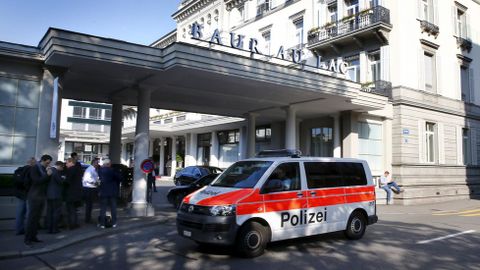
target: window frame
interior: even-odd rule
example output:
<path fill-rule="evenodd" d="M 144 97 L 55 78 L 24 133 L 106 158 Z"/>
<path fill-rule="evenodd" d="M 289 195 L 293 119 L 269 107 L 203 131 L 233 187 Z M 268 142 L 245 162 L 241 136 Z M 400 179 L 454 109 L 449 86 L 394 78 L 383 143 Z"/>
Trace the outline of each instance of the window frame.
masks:
<path fill-rule="evenodd" d="M 438 132 L 438 123 L 432 122 L 427 122 L 429 121 L 425 122 L 425 135 L 424 133 L 425 139 L 425 162 L 428 163 L 433 164 L 438 162 L 438 140 L 437 136 Z M 433 149 L 430 149 L 430 145 L 429 142 L 430 135 L 433 141 L 432 144 Z M 429 125 L 433 125 L 433 131 L 428 129 Z"/>
<path fill-rule="evenodd" d="M 262 185 L 261 189 L 261 194 L 268 194 L 286 192 L 297 192 L 302 190 L 302 170 L 300 162 L 296 161 L 288 161 L 286 162 L 282 162 L 276 165 L 274 169 L 272 170 L 271 171 L 267 178 Z M 264 190 L 270 180 L 272 180 L 271 176 L 272 177 L 276 169 L 287 164 L 296 164 L 297 168 L 297 175 L 296 179 L 298 179 L 298 188 L 294 189 L 285 190 L 279 191 L 274 191 L 268 192 Z"/>

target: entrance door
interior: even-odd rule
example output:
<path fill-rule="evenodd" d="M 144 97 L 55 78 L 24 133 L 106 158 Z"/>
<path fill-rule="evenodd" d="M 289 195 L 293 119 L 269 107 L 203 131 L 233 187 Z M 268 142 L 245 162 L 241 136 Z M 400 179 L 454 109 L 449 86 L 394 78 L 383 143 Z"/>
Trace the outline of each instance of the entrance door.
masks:
<path fill-rule="evenodd" d="M 311 128 L 311 156 L 326 157 L 333 157 L 333 128 L 329 127 L 320 127 L 316 128 Z"/>

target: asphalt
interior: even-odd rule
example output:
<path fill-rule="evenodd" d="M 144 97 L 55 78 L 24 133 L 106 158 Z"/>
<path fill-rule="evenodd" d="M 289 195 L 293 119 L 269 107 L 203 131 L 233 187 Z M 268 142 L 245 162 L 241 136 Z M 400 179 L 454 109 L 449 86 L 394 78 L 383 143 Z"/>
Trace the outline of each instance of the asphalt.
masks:
<path fill-rule="evenodd" d="M 24 244 L 24 235 L 15 235 L 13 219 L 0 221 L 0 237 L 2 244 L 0 247 L 0 260 L 14 258 L 36 255 L 53 252 L 75 244 L 83 242 L 88 240 L 122 233 L 138 229 L 164 224 L 175 218 L 175 211 L 171 205 L 166 201 L 165 195 L 170 185 L 170 180 L 157 180 L 158 192 L 153 194 L 153 199 L 155 210 L 155 216 L 151 217 L 131 217 L 128 213 L 128 207 L 117 208 L 117 228 L 98 228 L 96 224 L 89 224 L 83 223 L 83 219 L 84 215 L 83 208 L 80 208 L 78 214 L 80 223 L 80 227 L 73 230 L 69 230 L 65 228 L 61 229 L 60 233 L 54 234 L 49 234 L 43 229 L 39 229 L 38 238 L 43 242 L 39 243 L 34 243 L 33 247 L 29 247 Z M 97 217 L 99 213 L 98 207 L 92 211 L 92 217 Z"/>

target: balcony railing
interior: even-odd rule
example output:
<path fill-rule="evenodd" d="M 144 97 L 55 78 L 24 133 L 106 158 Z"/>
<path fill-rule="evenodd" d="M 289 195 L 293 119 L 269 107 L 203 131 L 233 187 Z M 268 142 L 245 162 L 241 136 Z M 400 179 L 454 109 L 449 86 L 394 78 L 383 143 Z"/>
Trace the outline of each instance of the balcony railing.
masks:
<path fill-rule="evenodd" d="M 439 32 L 439 27 L 436 25 L 432 23 L 425 20 L 421 20 L 423 21 L 420 21 L 420 26 L 423 32 L 434 35 L 436 37 L 438 36 Z"/>
<path fill-rule="evenodd" d="M 377 6 L 370 9 L 365 10 L 353 15 L 345 17 L 339 21 L 333 23 L 329 23 L 323 26 L 318 29 L 309 32 L 308 40 L 308 44 L 310 45 L 339 36 L 345 35 L 355 31 L 361 29 L 368 27 L 376 23 L 382 22 L 390 25 L 390 10 L 382 6 Z"/>
<path fill-rule="evenodd" d="M 269 2 L 265 2 L 257 6 L 257 16 L 261 16 L 265 13 L 270 10 L 270 4 Z"/>
<path fill-rule="evenodd" d="M 463 50 L 468 50 L 466 51 L 470 52 L 472 48 L 472 41 L 470 39 L 463 37 L 457 37 L 457 46 Z"/>
<path fill-rule="evenodd" d="M 392 86 L 391 82 L 382 80 L 377 80 L 377 81 L 365 83 L 361 85 L 361 91 L 371 93 L 382 95 L 388 97 L 390 100 L 392 97 Z"/>

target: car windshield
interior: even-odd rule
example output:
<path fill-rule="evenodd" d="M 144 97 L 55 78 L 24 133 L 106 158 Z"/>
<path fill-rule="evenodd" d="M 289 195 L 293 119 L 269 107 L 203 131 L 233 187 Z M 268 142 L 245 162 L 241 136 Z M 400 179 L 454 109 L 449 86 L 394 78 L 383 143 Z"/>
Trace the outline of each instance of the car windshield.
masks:
<path fill-rule="evenodd" d="M 246 188 L 253 188 L 268 168 L 270 167 L 273 162 L 269 161 L 241 161 L 235 163 L 231 166 L 223 173 L 222 173 L 212 185 L 213 186 L 227 187 Z"/>
<path fill-rule="evenodd" d="M 194 184 L 201 186 L 204 186 L 209 184 L 215 179 L 218 174 L 209 174 L 195 181 Z"/>

